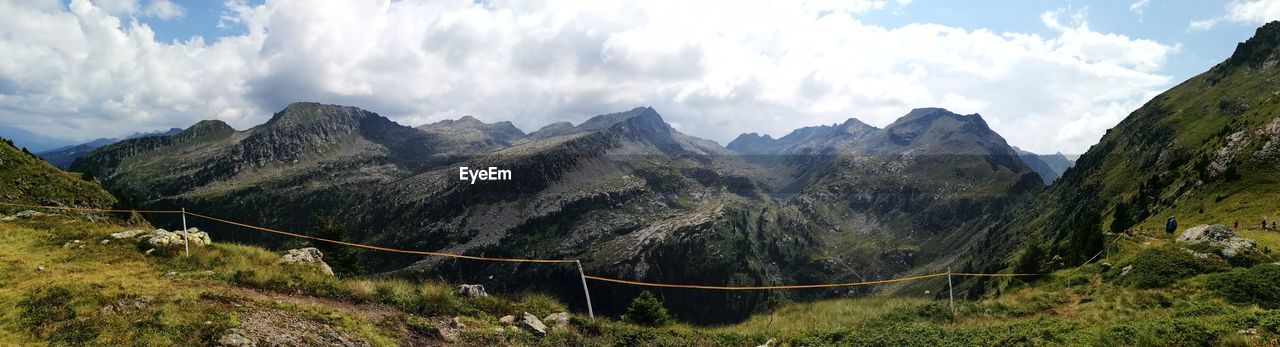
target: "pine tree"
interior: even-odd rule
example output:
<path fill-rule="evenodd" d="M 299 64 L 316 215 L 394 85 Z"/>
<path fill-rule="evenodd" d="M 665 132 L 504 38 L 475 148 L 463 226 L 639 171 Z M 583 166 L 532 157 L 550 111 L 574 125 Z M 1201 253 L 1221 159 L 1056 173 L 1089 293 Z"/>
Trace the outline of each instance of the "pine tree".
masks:
<path fill-rule="evenodd" d="M 630 304 L 626 312 L 622 317 L 623 321 L 635 324 L 655 327 L 671 324 L 672 320 L 662 302 L 649 291 L 642 291 Z"/>

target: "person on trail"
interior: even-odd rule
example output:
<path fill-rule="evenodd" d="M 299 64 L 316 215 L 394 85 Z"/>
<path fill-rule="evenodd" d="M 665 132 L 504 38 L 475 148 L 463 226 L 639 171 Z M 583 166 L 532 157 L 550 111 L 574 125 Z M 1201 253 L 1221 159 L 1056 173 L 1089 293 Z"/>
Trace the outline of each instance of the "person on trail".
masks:
<path fill-rule="evenodd" d="M 1172 233 L 1176 231 L 1177 225 L 1176 218 L 1171 216 L 1167 221 L 1165 227 L 1166 233 Z"/>
<path fill-rule="evenodd" d="M 1262 230 L 1266 230 L 1267 228 L 1267 219 L 1265 215 L 1262 218 L 1261 224 L 1261 228 Z"/>
<path fill-rule="evenodd" d="M 1237 219 L 1233 221 L 1233 229 L 1239 229 L 1239 220 Z"/>

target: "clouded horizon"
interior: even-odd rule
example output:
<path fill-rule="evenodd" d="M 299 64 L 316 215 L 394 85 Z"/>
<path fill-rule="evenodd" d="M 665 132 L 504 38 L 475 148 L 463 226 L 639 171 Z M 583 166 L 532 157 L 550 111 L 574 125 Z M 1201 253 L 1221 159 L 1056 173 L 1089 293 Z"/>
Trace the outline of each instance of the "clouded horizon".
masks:
<path fill-rule="evenodd" d="M 615 2 L 525 1 L 340 1 L 192 2 L 157 0 L 0 1 L 0 94 L 0 124 L 76 141 L 188 125 L 203 119 L 221 119 L 241 130 L 257 125 L 291 102 L 308 101 L 358 106 L 411 126 L 467 115 L 489 122 L 509 120 L 527 133 L 559 120 L 578 123 L 594 115 L 651 105 L 681 132 L 726 144 L 740 133 L 753 132 L 781 136 L 796 128 L 858 119 L 875 126 L 885 126 L 913 108 L 938 106 L 963 114 L 978 113 L 1012 145 L 1040 153 L 1082 153 L 1106 131 L 1153 96 L 1228 57 L 1233 47 L 1266 21 L 1280 19 L 1280 1 L 1255 0 L 1211 1 L 1052 2 L 994 1 L 975 4 L 925 0 L 783 1 L 748 0 L 725 3 L 678 1 Z"/>

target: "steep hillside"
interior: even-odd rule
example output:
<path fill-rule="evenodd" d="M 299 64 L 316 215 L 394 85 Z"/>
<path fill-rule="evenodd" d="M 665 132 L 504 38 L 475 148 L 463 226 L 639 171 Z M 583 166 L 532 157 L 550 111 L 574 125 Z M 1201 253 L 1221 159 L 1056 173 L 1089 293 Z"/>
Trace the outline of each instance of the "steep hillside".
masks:
<path fill-rule="evenodd" d="M 0 198 L 9 203 L 99 208 L 109 208 L 117 201 L 91 178 L 78 174 L 64 172 L 50 165 L 34 155 L 16 148 L 7 139 L 0 143 L 0 183 Z"/>
<path fill-rule="evenodd" d="M 1272 22 L 1258 29 L 1254 37 L 1240 44 L 1229 59 L 1157 96 L 1107 132 L 1098 144 L 1094 145 L 1048 191 L 993 229 L 1000 230 L 972 250 L 973 258 L 968 267 L 974 270 L 997 270 L 1011 265 L 1024 270 L 1046 270 L 1060 266 L 1048 259 L 1060 257 L 1066 264 L 1083 262 L 1101 250 L 1107 241 L 1103 232 L 1120 232 L 1132 229 L 1162 230 L 1166 218 L 1176 217 L 1182 227 L 1204 223 L 1229 224 L 1238 219 L 1243 227 L 1256 227 L 1262 218 L 1274 219 L 1280 211 L 1280 101 L 1275 81 L 1280 77 L 1280 47 L 1280 22 Z M 1012 259 L 1007 256 L 1013 249 L 1020 249 Z M 1045 254 L 1041 257 L 1030 257 L 1026 254 Z"/>

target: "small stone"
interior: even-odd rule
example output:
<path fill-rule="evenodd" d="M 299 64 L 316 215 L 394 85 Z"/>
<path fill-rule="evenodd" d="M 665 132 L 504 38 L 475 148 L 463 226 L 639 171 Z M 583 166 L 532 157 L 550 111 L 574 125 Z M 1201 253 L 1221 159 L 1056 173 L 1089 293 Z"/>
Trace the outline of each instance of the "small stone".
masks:
<path fill-rule="evenodd" d="M 458 293 L 464 296 L 471 297 L 487 297 L 488 295 L 483 285 L 477 284 L 464 284 L 459 286 Z"/>
<path fill-rule="evenodd" d="M 45 271 L 45 266 L 41 265 L 37 265 L 36 270 L 41 272 Z"/>
<path fill-rule="evenodd" d="M 500 318 L 499 321 L 500 324 L 508 326 L 513 325 L 515 322 L 516 317 L 512 315 L 507 315 Z"/>
<path fill-rule="evenodd" d="M 153 248 L 151 249 L 149 249 L 144 252 L 145 255 L 151 255 L 156 250 Z"/>
<path fill-rule="evenodd" d="M 541 320 L 545 323 L 549 324 L 554 327 L 562 327 L 568 325 L 570 318 L 567 312 L 556 312 L 548 315 Z"/>
<path fill-rule="evenodd" d="M 1128 265 L 1122 268 L 1121 269 L 1120 276 L 1124 276 L 1126 275 L 1132 270 L 1133 266 L 1134 265 Z"/>
<path fill-rule="evenodd" d="M 537 317 L 532 314 L 525 312 L 520 322 L 520 327 L 529 331 L 530 332 L 540 336 L 546 334 L 547 326 Z"/>
<path fill-rule="evenodd" d="M 111 240 L 109 239 L 104 239 L 100 241 L 100 244 L 105 245 L 109 243 L 110 243 Z"/>
<path fill-rule="evenodd" d="M 235 347 L 244 347 L 257 346 L 254 342 L 237 333 L 230 333 L 225 335 L 224 335 L 217 341 L 220 346 Z"/>
<path fill-rule="evenodd" d="M 213 322 L 211 321 L 206 321 L 205 320 L 204 325 L 212 325 Z"/>
<path fill-rule="evenodd" d="M 179 274 L 176 272 L 167 272 L 160 277 L 164 278 L 168 278 L 175 277 Z"/>

